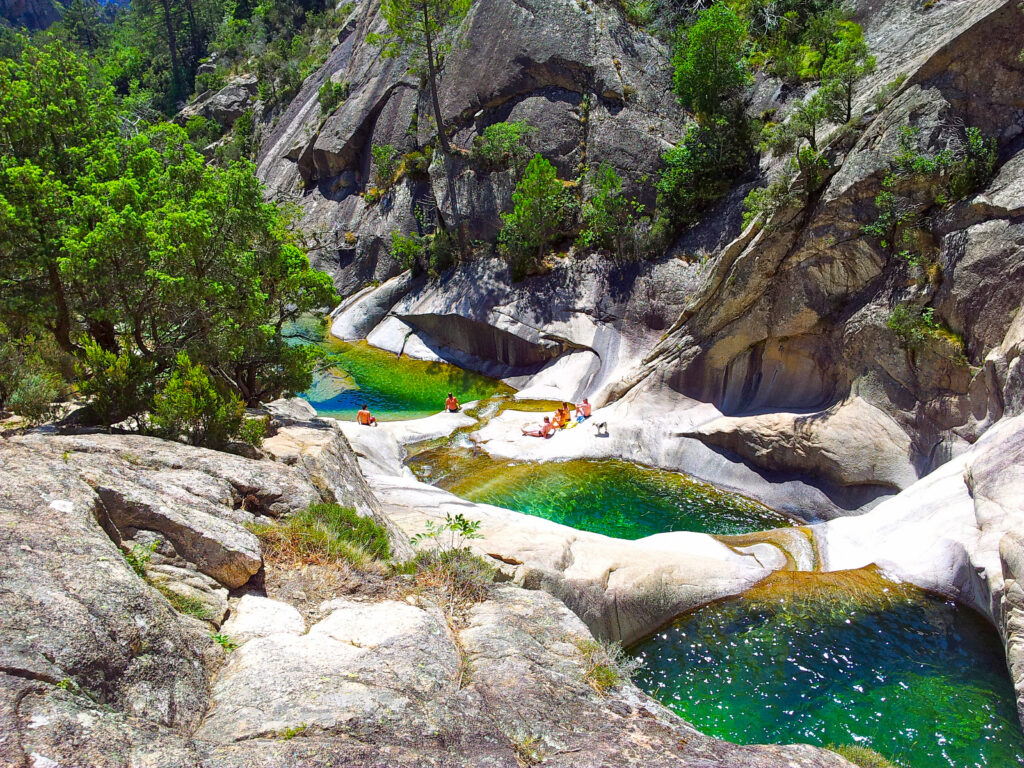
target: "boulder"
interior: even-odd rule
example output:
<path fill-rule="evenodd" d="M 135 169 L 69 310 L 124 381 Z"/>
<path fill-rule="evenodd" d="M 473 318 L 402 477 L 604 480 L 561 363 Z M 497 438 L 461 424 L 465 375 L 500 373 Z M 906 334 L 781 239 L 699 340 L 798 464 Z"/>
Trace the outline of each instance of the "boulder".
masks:
<path fill-rule="evenodd" d="M 915 469 L 915 452 L 909 437 L 891 418 L 859 397 L 854 397 L 825 411 L 801 414 L 779 412 L 747 417 L 723 417 L 701 425 L 692 431 L 678 433 L 683 437 L 695 437 L 708 444 L 727 450 L 764 469 L 821 477 L 839 486 L 878 485 L 899 489 L 906 488 L 918 479 Z"/>
<path fill-rule="evenodd" d="M 232 606 L 230 618 L 221 627 L 222 633 L 238 644 L 243 644 L 251 640 L 277 634 L 302 635 L 306 630 L 305 622 L 299 612 L 289 604 L 252 594 L 245 594 Z"/>

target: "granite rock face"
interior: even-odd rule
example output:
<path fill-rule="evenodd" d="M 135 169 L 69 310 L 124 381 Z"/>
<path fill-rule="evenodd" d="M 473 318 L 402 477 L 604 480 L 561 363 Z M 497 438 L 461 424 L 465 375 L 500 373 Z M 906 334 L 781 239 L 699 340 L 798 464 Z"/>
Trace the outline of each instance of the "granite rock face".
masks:
<path fill-rule="evenodd" d="M 625 681 L 600 694 L 588 682 L 588 655 L 603 653 L 578 617 L 550 593 L 499 585 L 463 614 L 449 613 L 399 580 L 391 597 L 374 600 L 339 596 L 320 606 L 320 619 L 309 628 L 294 606 L 260 595 L 260 580 L 249 580 L 216 638 L 238 644 L 229 652 L 210 636 L 227 607 L 204 621 L 177 611 L 153 585 L 180 586 L 185 572 L 195 590 L 217 584 L 198 570 L 210 553 L 170 524 L 173 512 L 189 511 L 187 525 L 210 541 L 223 539 L 224 529 L 258 517 L 284 516 L 315 499 L 332 500 L 334 492 L 299 463 L 250 460 L 135 435 L 28 435 L 0 441 L 0 751 L 3 765 L 208 768 L 250 766 L 520 766 L 524 756 L 567 768 L 603 765 L 707 768 L 850 768 L 845 760 L 825 750 L 803 746 L 740 747 L 703 736 Z M 355 460 L 344 441 L 337 450 Z"/>

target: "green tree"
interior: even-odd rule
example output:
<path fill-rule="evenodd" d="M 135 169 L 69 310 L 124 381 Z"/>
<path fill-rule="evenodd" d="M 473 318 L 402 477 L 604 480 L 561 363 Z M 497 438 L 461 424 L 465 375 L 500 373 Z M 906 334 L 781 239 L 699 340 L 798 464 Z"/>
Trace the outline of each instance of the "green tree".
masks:
<path fill-rule="evenodd" d="M 662 214 L 677 227 L 694 222 L 707 205 L 722 196 L 739 176 L 746 172 L 750 159 L 749 140 L 743 122 L 738 126 L 723 117 L 717 117 L 703 125 L 691 124 L 683 138 L 677 145 L 662 156 L 665 166 L 657 182 L 658 204 Z"/>
<path fill-rule="evenodd" d="M 445 158 L 449 191 L 461 252 L 465 252 L 465 237 L 462 227 L 451 163 L 452 150 L 437 91 L 437 73 L 444 55 L 450 47 L 448 39 L 452 29 L 458 25 L 468 12 L 473 0 L 381 0 L 380 14 L 388 24 L 389 36 L 369 35 L 368 41 L 382 46 L 383 55 L 393 57 L 409 51 L 424 58 L 427 70 L 427 81 L 439 142 Z"/>
<path fill-rule="evenodd" d="M 559 234 L 564 216 L 565 197 L 564 186 L 557 176 L 557 169 L 546 159 L 538 153 L 529 163 L 513 194 L 513 211 L 502 215 L 503 228 L 499 236 L 499 249 L 510 261 L 514 278 L 519 279 L 525 275 L 529 268 L 542 260 L 547 249 Z"/>
<path fill-rule="evenodd" d="M 528 135 L 536 132 L 536 129 L 524 121 L 513 121 L 492 124 L 486 127 L 481 135 L 474 139 L 473 159 L 486 167 L 498 169 L 508 168 L 521 169 L 530 153 L 525 140 Z"/>
<path fill-rule="evenodd" d="M 290 228 L 290 221 L 277 206 L 266 203 L 252 163 L 242 161 L 219 167 L 207 164 L 180 127 L 161 123 L 126 137 L 109 87 L 92 82 L 93 74 L 62 46 L 28 47 L 18 61 L 0 62 L 0 308 L 0 321 L 25 332 L 48 333 L 62 350 L 79 358 L 83 389 L 105 380 L 115 391 L 126 378 L 141 390 L 135 367 L 144 365 L 150 378 L 164 378 L 182 350 L 250 405 L 309 385 L 318 352 L 315 347 L 292 347 L 285 343 L 281 327 L 303 313 L 329 304 L 337 298 L 328 277 L 311 269 Z M 146 406 L 149 393 L 118 393 L 108 415 L 119 420 Z"/>
<path fill-rule="evenodd" d="M 812 150 L 817 151 L 820 132 L 828 117 L 831 94 L 825 89 L 819 89 L 810 98 L 797 102 L 794 106 L 789 122 L 790 129 L 795 137 L 806 140 Z"/>
<path fill-rule="evenodd" d="M 853 115 L 853 99 L 856 85 L 862 78 L 876 71 L 876 58 L 870 55 L 860 27 L 851 23 L 845 34 L 826 60 L 822 68 L 823 87 L 830 96 L 829 116 L 842 122 L 849 122 Z"/>
<path fill-rule="evenodd" d="M 640 216 L 645 207 L 624 193 L 622 180 L 610 165 L 602 163 L 592 176 L 593 193 L 587 200 L 582 210 L 583 228 L 576 241 L 583 248 L 596 248 L 611 252 L 621 258 L 627 255 L 627 244 Z"/>
<path fill-rule="evenodd" d="M 748 83 L 750 74 L 744 58 L 744 47 L 746 36 L 746 24 L 732 9 L 723 3 L 717 3 L 702 11 L 676 47 L 673 57 L 675 89 L 684 106 L 693 110 L 703 121 L 721 113 L 724 105 L 736 91 Z"/>

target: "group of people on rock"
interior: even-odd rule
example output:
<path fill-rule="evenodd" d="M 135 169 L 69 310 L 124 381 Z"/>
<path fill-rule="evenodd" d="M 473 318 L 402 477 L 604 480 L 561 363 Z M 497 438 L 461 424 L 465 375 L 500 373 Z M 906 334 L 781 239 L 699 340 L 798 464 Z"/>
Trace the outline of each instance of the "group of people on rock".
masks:
<path fill-rule="evenodd" d="M 557 430 L 581 423 L 590 418 L 592 413 L 592 407 L 588 399 L 584 398 L 580 404 L 576 405 L 565 402 L 557 409 L 553 417 L 545 416 L 541 425 L 535 429 L 522 428 L 523 435 L 545 438 L 552 436 Z M 364 426 L 378 426 L 377 420 L 371 413 L 367 403 L 363 403 L 356 416 L 357 423 Z M 461 405 L 453 393 L 449 392 L 445 402 L 445 412 L 452 413 L 460 411 Z M 602 427 L 607 428 L 607 423 L 597 425 L 599 433 Z"/>
<path fill-rule="evenodd" d="M 572 405 L 567 402 L 563 402 L 561 407 L 557 409 L 553 417 L 545 416 L 542 424 L 536 429 L 522 428 L 522 435 L 546 438 L 554 434 L 555 430 L 567 428 L 572 422 L 581 423 L 591 417 L 592 409 L 587 397 L 578 405 Z"/>

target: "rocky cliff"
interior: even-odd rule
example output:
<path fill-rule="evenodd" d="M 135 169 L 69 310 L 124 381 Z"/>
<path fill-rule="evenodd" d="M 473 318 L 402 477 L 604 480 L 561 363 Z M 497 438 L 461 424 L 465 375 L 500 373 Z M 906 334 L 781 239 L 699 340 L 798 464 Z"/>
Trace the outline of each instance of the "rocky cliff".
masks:
<path fill-rule="evenodd" d="M 381 60 L 361 37 L 381 25 L 373 3 L 364 4 L 335 53 L 278 125 L 260 160 L 261 173 L 278 196 L 299 201 L 322 247 L 314 258 L 352 298 L 335 313 L 338 334 L 429 359 L 442 357 L 489 372 L 549 396 L 671 400 L 673 410 L 704 402 L 714 409 L 668 438 L 703 444 L 774 479 L 811 478 L 832 500 L 831 511 L 857 509 L 898 491 L 964 450 L 995 422 L 1020 408 L 1019 290 L 1024 273 L 1021 172 L 1024 161 L 1024 67 L 1018 59 L 1024 19 L 1011 1 L 857 4 L 855 15 L 880 66 L 856 91 L 857 122 L 835 133 L 824 151 L 829 165 L 821 190 L 741 229 L 740 202 L 751 184 L 740 185 L 669 250 L 675 256 L 640 265 L 622 265 L 582 254 L 561 261 L 549 275 L 513 284 L 500 264 L 477 260 L 431 282 L 400 277 L 373 288 L 399 269 L 385 253 L 388 233 L 416 229 L 415 211 L 447 211 L 446 187 L 435 172 L 405 180 L 386 202 L 370 205 L 357 193 L 367 181 L 369 145 L 387 141 L 411 151 L 424 141 L 425 99 L 401 62 Z M 660 152 L 679 137 L 684 118 L 669 96 L 667 53 L 659 42 L 624 22 L 617 9 L 594 3 L 509 3 L 477 2 L 459 34 L 474 44 L 455 47 L 442 73 L 442 103 L 462 146 L 494 120 L 523 117 L 540 128 L 531 141 L 568 175 L 581 163 L 611 162 L 639 195 L 649 195 Z M 876 201 L 910 127 L 916 152 L 928 156 L 959 145 L 968 126 L 997 142 L 994 178 L 959 202 L 929 208 L 916 234 L 923 258 L 909 262 L 863 232 L 879 215 Z M 512 190 L 509 176 L 465 168 L 457 179 L 476 237 L 491 237 Z M 763 77 L 749 93 L 749 111 L 786 113 L 797 93 Z M 348 79 L 355 94 L 330 116 L 319 115 L 313 87 L 325 77 Z M 910 345 L 890 323 L 896 310 L 932 324 Z M 932 181 L 909 180 L 900 194 L 922 197 Z M 873 99 L 892 82 L 902 83 L 880 110 Z M 766 155 L 761 166 L 766 178 L 778 178 L 781 168 Z"/>
<path fill-rule="evenodd" d="M 23 27 L 29 30 L 36 30 L 45 29 L 61 18 L 62 9 L 59 4 L 46 0 L 0 0 L 0 22 L 4 22 L 13 27 Z"/>

